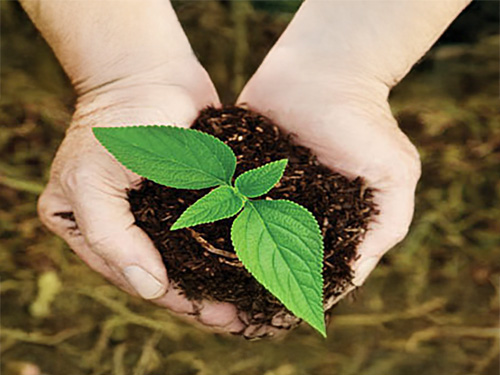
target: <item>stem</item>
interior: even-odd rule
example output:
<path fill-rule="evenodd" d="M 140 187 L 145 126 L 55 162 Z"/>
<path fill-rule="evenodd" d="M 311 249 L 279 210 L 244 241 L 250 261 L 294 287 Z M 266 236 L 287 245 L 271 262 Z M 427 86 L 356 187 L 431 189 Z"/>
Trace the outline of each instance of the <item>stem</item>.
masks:
<path fill-rule="evenodd" d="M 186 228 L 191 234 L 196 241 L 201 245 L 208 251 L 214 254 L 222 256 L 233 259 L 237 259 L 237 255 L 233 253 L 223 250 L 219 249 L 215 247 L 207 241 L 197 232 L 190 228 Z"/>

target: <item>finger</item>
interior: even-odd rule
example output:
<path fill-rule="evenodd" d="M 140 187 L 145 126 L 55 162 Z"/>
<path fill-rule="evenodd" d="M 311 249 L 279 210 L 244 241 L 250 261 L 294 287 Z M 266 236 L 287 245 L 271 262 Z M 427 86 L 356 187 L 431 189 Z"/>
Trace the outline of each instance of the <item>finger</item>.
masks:
<path fill-rule="evenodd" d="M 163 296 L 157 299 L 153 300 L 153 302 L 174 312 L 180 314 L 188 314 L 197 317 L 198 321 L 205 325 L 214 327 L 223 328 L 230 331 L 237 331 L 244 328 L 243 323 L 239 320 L 236 307 L 232 304 L 227 303 L 215 302 L 205 300 L 201 302 L 189 301 L 181 290 L 177 287 L 170 283 L 167 293 Z"/>
<path fill-rule="evenodd" d="M 45 189 L 39 198 L 37 204 L 37 209 L 39 217 L 43 224 L 50 230 L 60 236 L 71 230 L 77 229 L 74 223 L 69 220 L 64 218 L 64 214 L 72 213 L 73 210 L 70 204 L 67 200 L 59 187 L 51 179 Z"/>
<path fill-rule="evenodd" d="M 84 239 L 82 235 L 74 236 L 64 234 L 59 235 L 67 242 L 71 249 L 73 249 L 80 259 L 81 259 L 93 270 L 100 274 L 113 284 L 129 294 L 134 296 L 138 296 L 138 293 L 132 288 L 130 286 L 126 279 L 120 274 L 114 271 L 103 258 L 91 251 Z"/>
<path fill-rule="evenodd" d="M 286 311 L 281 311 L 273 316 L 271 323 L 271 325 L 277 328 L 290 329 L 295 327 L 300 324 L 301 320 L 301 319 L 290 313 Z"/>
<path fill-rule="evenodd" d="M 121 274 L 111 269 L 103 258 L 91 250 L 79 230 L 75 221 L 71 220 L 68 214 L 72 213 L 72 208 L 61 189 L 55 183 L 51 182 L 40 198 L 38 206 L 40 216 L 47 227 L 65 240 L 75 252 L 87 265 L 130 294 L 138 295 Z M 196 306 L 186 298 L 182 292 L 171 283 L 166 294 L 153 300 L 155 304 L 167 308 L 177 314 L 191 315 L 191 320 L 196 318 L 201 323 L 220 332 L 240 332 L 246 327 L 238 318 L 236 309 L 233 305 L 226 303 L 219 303 L 204 301 Z"/>
<path fill-rule="evenodd" d="M 89 163 L 72 172 L 66 180 L 63 188 L 71 203 L 74 208 L 75 218 L 85 239 L 91 250 L 103 258 L 114 271 L 122 275 L 139 295 L 146 299 L 153 299 L 162 296 L 168 288 L 168 282 L 166 272 L 160 255 L 147 235 L 138 227 L 134 224 L 135 220 L 127 202 L 125 189 L 119 187 L 125 185 L 126 178 L 118 167 Z"/>
<path fill-rule="evenodd" d="M 201 323 L 210 327 L 217 328 L 229 332 L 241 332 L 246 326 L 239 320 L 237 308 L 233 304 L 221 302 L 216 302 L 205 300 L 200 305 L 198 319 Z"/>
<path fill-rule="evenodd" d="M 223 332 L 241 332 L 246 326 L 239 320 L 236 307 L 228 303 L 214 302 L 206 300 L 200 302 L 188 300 L 182 291 L 177 287 L 170 283 L 169 289 L 165 295 L 152 301 L 158 305 L 167 308 L 177 314 L 182 314 L 191 316 L 204 325 L 216 331 Z"/>
<path fill-rule="evenodd" d="M 166 293 L 162 296 L 153 300 L 154 303 L 162 307 L 164 307 L 178 314 L 189 314 L 193 315 L 196 309 L 193 305 L 193 302 L 189 301 L 180 289 L 179 289 L 172 283 L 170 283 Z"/>
<path fill-rule="evenodd" d="M 57 184 L 51 181 L 38 200 L 38 211 L 40 219 L 47 228 L 62 238 L 77 255 L 81 259 L 91 268 L 122 289 L 132 294 L 136 295 L 135 291 L 131 288 L 123 277 L 112 270 L 101 257 L 91 251 L 78 228 L 76 222 L 70 219 L 72 212 L 72 208 L 60 189 Z"/>
<path fill-rule="evenodd" d="M 278 339 L 284 337 L 288 331 L 287 329 L 283 328 L 274 327 L 269 325 L 263 324 L 258 325 L 251 325 L 247 327 L 243 330 L 242 335 L 245 339 L 250 340 L 256 340 L 266 338 L 271 338 Z"/>

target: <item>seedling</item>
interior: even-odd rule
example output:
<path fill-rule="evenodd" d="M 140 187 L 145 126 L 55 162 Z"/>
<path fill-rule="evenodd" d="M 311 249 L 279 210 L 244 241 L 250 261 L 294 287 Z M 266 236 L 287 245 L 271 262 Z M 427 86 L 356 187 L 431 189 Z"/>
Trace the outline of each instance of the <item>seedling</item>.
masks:
<path fill-rule="evenodd" d="M 171 227 L 172 231 L 236 216 L 231 229 L 231 239 L 237 256 L 248 271 L 293 313 L 307 322 L 326 337 L 323 306 L 323 280 L 322 275 L 323 253 L 323 240 L 317 221 L 307 209 L 291 201 L 255 199 L 269 192 L 279 181 L 283 175 L 287 164 L 287 159 L 271 162 L 241 174 L 233 181 L 236 165 L 236 157 L 230 147 L 211 135 L 196 130 L 169 126 L 146 126 L 112 127 L 93 128 L 93 132 L 102 145 L 124 166 L 143 177 L 165 186 L 180 189 L 198 189 L 213 188 L 213 190 L 198 200 L 184 211 Z"/>

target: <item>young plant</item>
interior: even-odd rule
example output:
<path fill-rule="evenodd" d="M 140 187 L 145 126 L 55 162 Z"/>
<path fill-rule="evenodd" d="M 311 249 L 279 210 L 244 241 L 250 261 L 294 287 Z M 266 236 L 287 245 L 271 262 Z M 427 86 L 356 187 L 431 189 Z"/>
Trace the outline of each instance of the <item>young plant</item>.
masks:
<path fill-rule="evenodd" d="M 93 132 L 102 145 L 124 166 L 143 177 L 168 187 L 183 189 L 215 188 L 185 210 L 170 229 L 175 230 L 237 216 L 231 228 L 231 238 L 236 254 L 248 271 L 292 312 L 307 322 L 326 337 L 323 306 L 323 280 L 322 275 L 323 253 L 323 242 L 317 221 L 306 208 L 287 200 L 254 200 L 272 189 L 282 177 L 287 164 L 287 159 L 271 162 L 241 174 L 233 181 L 236 165 L 236 158 L 231 148 L 215 137 L 197 130 L 168 126 L 133 126 L 127 127 L 94 128 Z"/>

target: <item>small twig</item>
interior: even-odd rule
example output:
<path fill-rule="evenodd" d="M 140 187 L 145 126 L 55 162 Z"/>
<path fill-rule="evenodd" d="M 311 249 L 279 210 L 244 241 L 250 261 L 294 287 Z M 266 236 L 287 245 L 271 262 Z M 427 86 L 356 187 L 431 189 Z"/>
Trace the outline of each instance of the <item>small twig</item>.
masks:
<path fill-rule="evenodd" d="M 134 370 L 133 375 L 144 375 L 148 372 L 148 368 L 151 364 L 154 359 L 155 352 L 155 348 L 159 342 L 162 337 L 162 333 L 156 330 L 149 338 L 144 345 L 142 353 L 140 357 Z"/>
<path fill-rule="evenodd" d="M 113 356 L 113 375 L 125 375 L 126 373 L 124 361 L 125 356 L 127 347 L 125 343 L 118 345 L 115 350 Z"/>
<path fill-rule="evenodd" d="M 172 320 L 166 320 L 152 319 L 142 315 L 136 314 L 120 303 L 112 299 L 99 294 L 95 290 L 79 289 L 78 293 L 85 295 L 93 299 L 120 316 L 124 319 L 125 323 L 133 324 L 162 332 L 167 337 L 173 340 L 180 340 L 187 332 L 187 330 L 179 330 L 177 324 Z"/>
<path fill-rule="evenodd" d="M 88 355 L 88 362 L 90 366 L 94 369 L 94 375 L 97 373 L 98 367 L 101 361 L 102 356 L 109 344 L 109 340 L 113 332 L 114 328 L 122 324 L 127 324 L 119 317 L 113 317 L 105 322 L 102 326 L 100 334 L 93 348 Z"/>
<path fill-rule="evenodd" d="M 329 262 L 325 260 L 324 263 L 326 266 L 332 269 L 335 269 L 335 267 Z"/>
<path fill-rule="evenodd" d="M 57 333 L 53 335 L 46 335 L 39 332 L 26 332 L 22 330 L 18 329 L 13 329 L 1 327 L 0 332 L 0 336 L 10 339 L 25 342 L 49 346 L 55 346 L 65 341 L 70 338 L 79 334 L 87 332 L 93 328 L 93 325 L 89 325 L 79 328 L 73 328 L 64 330 Z"/>
<path fill-rule="evenodd" d="M 237 259 L 237 255 L 233 253 L 223 250 L 219 249 L 215 247 L 207 241 L 198 233 L 192 229 L 191 228 L 187 228 L 187 229 L 191 234 L 194 239 L 208 251 L 217 255 L 223 256 L 232 259 Z"/>
<path fill-rule="evenodd" d="M 18 178 L 10 177 L 4 175 L 0 175 L 0 184 L 6 186 L 15 190 L 20 191 L 31 193 L 37 195 L 41 194 L 45 186 L 37 182 Z"/>
<path fill-rule="evenodd" d="M 397 320 L 406 320 L 426 316 L 433 311 L 440 309 L 445 305 L 445 300 L 441 298 L 436 298 L 421 305 L 416 308 L 400 312 L 385 314 L 363 314 L 343 315 L 339 315 L 334 318 L 334 324 L 337 326 L 375 326 Z"/>
<path fill-rule="evenodd" d="M 219 262 L 227 264 L 231 266 L 238 267 L 244 267 L 242 263 L 239 261 L 232 262 L 227 260 L 223 258 L 218 258 Z"/>
<path fill-rule="evenodd" d="M 322 224 L 321 229 L 321 233 L 323 237 L 324 237 L 327 231 L 329 226 L 329 222 L 328 217 L 325 216 L 325 217 Z"/>
<path fill-rule="evenodd" d="M 13 189 L 30 193 L 38 195 L 43 191 L 44 185 L 40 182 L 26 179 L 23 175 L 21 175 L 16 167 L 2 162 L 0 162 L 0 185 L 4 185 Z"/>
<path fill-rule="evenodd" d="M 22 286 L 21 282 L 14 280 L 6 280 L 1 282 L 0 283 L 0 294 L 2 294 L 8 291 L 22 288 Z"/>
<path fill-rule="evenodd" d="M 443 327 L 431 327 L 414 333 L 406 342 L 405 349 L 410 352 L 415 351 L 420 343 L 431 340 L 438 337 L 471 337 L 485 339 L 489 339 L 498 338 L 498 327 L 476 327 L 447 326 Z"/>
<path fill-rule="evenodd" d="M 498 356 L 500 352 L 500 340 L 495 340 L 494 344 L 491 347 L 488 351 L 483 358 L 476 362 L 476 364 L 472 373 L 475 375 L 482 375 L 485 371 L 490 365 Z"/>

